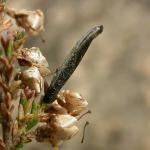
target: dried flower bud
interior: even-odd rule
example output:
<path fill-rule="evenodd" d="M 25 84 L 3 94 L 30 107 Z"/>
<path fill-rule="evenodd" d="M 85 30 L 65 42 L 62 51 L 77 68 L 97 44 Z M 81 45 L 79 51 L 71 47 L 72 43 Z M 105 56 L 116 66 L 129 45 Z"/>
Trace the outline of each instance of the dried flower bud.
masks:
<path fill-rule="evenodd" d="M 83 99 L 79 93 L 73 92 L 68 90 L 64 90 L 60 92 L 57 99 L 58 103 L 69 111 L 67 112 L 70 113 L 70 114 L 75 116 L 80 114 L 85 108 L 86 110 L 87 105 L 88 105 L 87 101 Z"/>
<path fill-rule="evenodd" d="M 52 133 L 50 140 L 49 138 L 49 142 L 53 145 L 51 146 L 57 146 L 61 144 L 62 142 L 70 139 L 75 136 L 78 132 L 79 130 L 77 126 L 71 126 L 73 127 L 63 128 L 57 128 L 53 134 Z"/>
<path fill-rule="evenodd" d="M 36 131 L 36 136 L 35 136 L 37 141 L 40 142 L 49 142 L 53 145 L 51 146 L 57 146 L 63 142 L 63 141 L 68 140 L 78 133 L 79 129 L 77 128 L 79 127 L 73 126 L 66 128 L 53 128 L 47 124 L 47 125 L 42 126 L 37 128 Z"/>
<path fill-rule="evenodd" d="M 70 115 L 66 114 L 67 115 L 55 115 L 51 116 L 50 121 L 46 125 L 38 127 L 36 131 L 36 140 L 40 142 L 46 141 L 51 143 L 53 145 L 51 146 L 56 146 L 62 142 L 66 140 L 68 140 L 72 137 L 79 131 L 78 127 L 77 127 L 74 125 L 77 121 L 78 120 L 74 117 Z"/>
<path fill-rule="evenodd" d="M 55 125 L 56 126 L 62 128 L 66 128 L 71 126 L 78 121 L 77 120 L 75 117 L 74 117 L 70 115 L 66 114 L 67 115 L 57 115 L 52 118 L 54 119 L 51 119 L 50 124 L 52 124 L 52 127 L 54 123 Z"/>
<path fill-rule="evenodd" d="M 18 54 L 18 59 L 27 61 L 31 63 L 37 64 L 38 65 L 47 67 L 49 66 L 47 61 L 46 59 L 42 54 L 39 48 L 37 47 L 33 47 L 29 49 L 27 48 L 25 48 L 19 51 Z"/>
<path fill-rule="evenodd" d="M 63 128 L 64 129 L 59 131 L 61 132 L 58 132 L 57 136 L 62 140 L 64 141 L 65 140 L 69 140 L 70 139 L 77 134 L 79 130 L 77 126 L 71 126 L 73 127 Z"/>
<path fill-rule="evenodd" d="M 25 84 L 27 87 L 28 85 L 30 89 L 35 90 L 36 94 L 39 94 L 41 91 L 43 87 L 43 79 L 37 67 L 31 67 L 27 69 L 28 70 L 23 71 L 20 77 L 24 85 Z"/>
<path fill-rule="evenodd" d="M 32 11 L 24 10 L 20 10 L 20 11 L 10 8 L 8 8 L 7 11 L 8 15 L 10 15 L 10 16 L 15 18 L 18 25 L 24 28 L 28 33 L 32 35 L 36 35 L 45 28 L 43 27 L 44 23 L 44 15 L 42 11 L 40 10 Z"/>
<path fill-rule="evenodd" d="M 50 71 L 47 67 L 49 66 L 47 61 L 45 57 L 42 54 L 39 48 L 35 47 L 33 47 L 29 49 L 27 48 L 26 48 L 19 50 L 17 55 L 18 55 L 17 57 L 21 65 L 23 61 L 24 62 L 27 62 L 23 65 L 32 65 L 38 67 L 39 70 L 42 76 L 45 76 L 49 74 L 50 72 Z"/>

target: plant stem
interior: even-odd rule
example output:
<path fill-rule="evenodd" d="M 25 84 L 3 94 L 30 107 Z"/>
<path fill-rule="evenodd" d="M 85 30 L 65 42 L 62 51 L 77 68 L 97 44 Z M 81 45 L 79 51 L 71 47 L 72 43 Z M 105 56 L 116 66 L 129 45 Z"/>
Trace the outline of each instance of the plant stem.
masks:
<path fill-rule="evenodd" d="M 12 135 L 12 131 L 11 133 L 12 129 L 12 121 L 11 117 L 7 118 L 3 118 L 2 124 L 3 138 L 4 142 L 6 146 L 6 150 L 14 150 L 13 142 Z"/>

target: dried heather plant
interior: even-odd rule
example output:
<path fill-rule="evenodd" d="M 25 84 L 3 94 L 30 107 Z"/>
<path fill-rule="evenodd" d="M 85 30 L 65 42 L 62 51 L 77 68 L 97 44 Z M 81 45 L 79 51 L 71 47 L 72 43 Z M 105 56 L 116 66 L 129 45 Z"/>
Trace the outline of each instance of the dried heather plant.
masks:
<path fill-rule="evenodd" d="M 40 10 L 33 11 L 23 10 L 16 10 L 6 6 L 6 2 L 1 0 L 0 3 L 0 121 L 2 128 L 2 136 L 0 139 L 0 150 L 17 150 L 22 148 L 25 144 L 30 143 L 34 139 L 38 142 L 49 142 L 55 150 L 63 141 L 71 139 L 79 130 L 76 124 L 83 115 L 83 113 L 87 108 L 88 103 L 79 93 L 68 90 L 60 90 L 77 67 L 92 41 L 96 36 L 102 32 L 104 26 L 98 26 L 93 28 L 79 40 L 61 66 L 57 69 L 55 74 L 52 79 L 50 87 L 44 78 L 50 74 L 49 65 L 39 48 L 35 47 L 29 48 L 24 48 L 24 44 L 28 36 L 37 35 L 43 30 L 44 18 L 43 12 Z M 13 27 L 17 25 L 17 29 Z"/>

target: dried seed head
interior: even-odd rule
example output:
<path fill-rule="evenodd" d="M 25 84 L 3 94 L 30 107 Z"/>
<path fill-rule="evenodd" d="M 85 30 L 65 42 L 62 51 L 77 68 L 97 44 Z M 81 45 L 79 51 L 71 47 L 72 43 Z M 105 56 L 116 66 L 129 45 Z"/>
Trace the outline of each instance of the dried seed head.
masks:
<path fill-rule="evenodd" d="M 59 144 L 60 140 L 57 139 L 55 130 L 47 124 L 48 125 L 44 125 L 37 128 L 35 134 L 35 139 L 39 142 L 50 142 L 53 146 L 57 146 L 55 145 Z"/>
<path fill-rule="evenodd" d="M 27 65 L 32 66 L 30 65 L 38 67 L 39 70 L 42 76 L 45 76 L 49 74 L 50 72 L 51 71 L 47 68 L 49 65 L 46 59 L 42 54 L 39 48 L 35 47 L 33 47 L 29 49 L 27 48 L 22 49 L 18 51 L 17 56 L 18 59 L 20 63 L 20 65 Z M 24 63 L 25 62 L 27 63 Z"/>
<path fill-rule="evenodd" d="M 30 89 L 35 90 L 36 94 L 39 94 L 41 91 L 43 87 L 43 79 L 37 67 L 31 67 L 26 70 L 22 72 L 20 77 L 24 85 L 29 86 Z"/>
<path fill-rule="evenodd" d="M 71 126 L 73 126 L 73 123 L 74 125 L 77 121 L 78 120 L 74 117 L 70 115 L 66 114 L 67 115 L 56 115 L 51 119 L 49 124 L 52 126 L 55 126 L 59 128 L 67 128 Z"/>
<path fill-rule="evenodd" d="M 53 145 L 51 146 L 56 146 L 60 145 L 63 141 L 69 140 L 77 134 L 79 130 L 77 126 L 71 126 L 73 127 L 65 128 L 57 128 L 54 133 L 50 135 L 49 142 Z"/>
<path fill-rule="evenodd" d="M 73 127 L 63 128 L 63 130 L 61 130 L 60 133 L 59 131 L 57 135 L 61 140 L 65 141 L 63 140 L 69 140 L 70 139 L 77 134 L 79 130 L 77 126 L 71 126 Z"/>
<path fill-rule="evenodd" d="M 28 62 L 42 66 L 48 67 L 49 66 L 47 61 L 46 59 L 42 54 L 39 48 L 37 47 L 33 47 L 29 49 L 27 48 L 25 48 L 19 51 L 18 54 L 18 59 L 28 61 Z"/>
<path fill-rule="evenodd" d="M 20 11 L 10 8 L 8 8 L 7 11 L 8 15 L 10 15 L 10 16 L 15 18 L 18 25 L 24 28 L 28 33 L 32 35 L 36 35 L 45 28 L 43 27 L 44 23 L 44 15 L 42 11 L 40 10 L 32 11 L 24 10 L 20 10 Z"/>
<path fill-rule="evenodd" d="M 79 130 L 78 127 L 74 126 L 64 128 L 58 127 L 53 127 L 48 124 L 37 128 L 36 131 L 36 140 L 39 142 L 49 142 L 53 145 L 51 146 L 56 146 L 63 142 L 63 141 L 68 140 L 74 136 Z"/>
<path fill-rule="evenodd" d="M 79 93 L 73 92 L 68 90 L 64 90 L 60 92 L 58 96 L 57 100 L 59 104 L 67 109 L 70 114 L 75 116 L 80 114 L 85 108 L 86 110 L 87 105 L 88 105 L 87 101 L 83 99 Z"/>
<path fill-rule="evenodd" d="M 79 130 L 74 124 L 77 122 L 77 119 L 74 117 L 70 115 L 66 114 L 67 115 L 55 115 L 51 116 L 50 120 L 46 125 L 38 127 L 36 130 L 36 140 L 40 142 L 46 141 L 51 143 L 53 145 L 51 146 L 56 146 L 66 140 L 68 140 L 74 136 Z"/>

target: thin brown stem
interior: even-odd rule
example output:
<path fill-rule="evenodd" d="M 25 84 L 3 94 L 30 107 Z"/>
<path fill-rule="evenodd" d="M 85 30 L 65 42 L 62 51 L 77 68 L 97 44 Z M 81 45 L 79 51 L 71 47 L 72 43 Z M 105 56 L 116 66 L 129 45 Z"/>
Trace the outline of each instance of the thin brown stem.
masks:
<path fill-rule="evenodd" d="M 88 124 L 89 126 L 89 122 L 87 120 L 84 126 L 83 133 L 83 134 L 81 142 L 82 144 L 84 141 L 85 135 L 85 131 Z"/>

